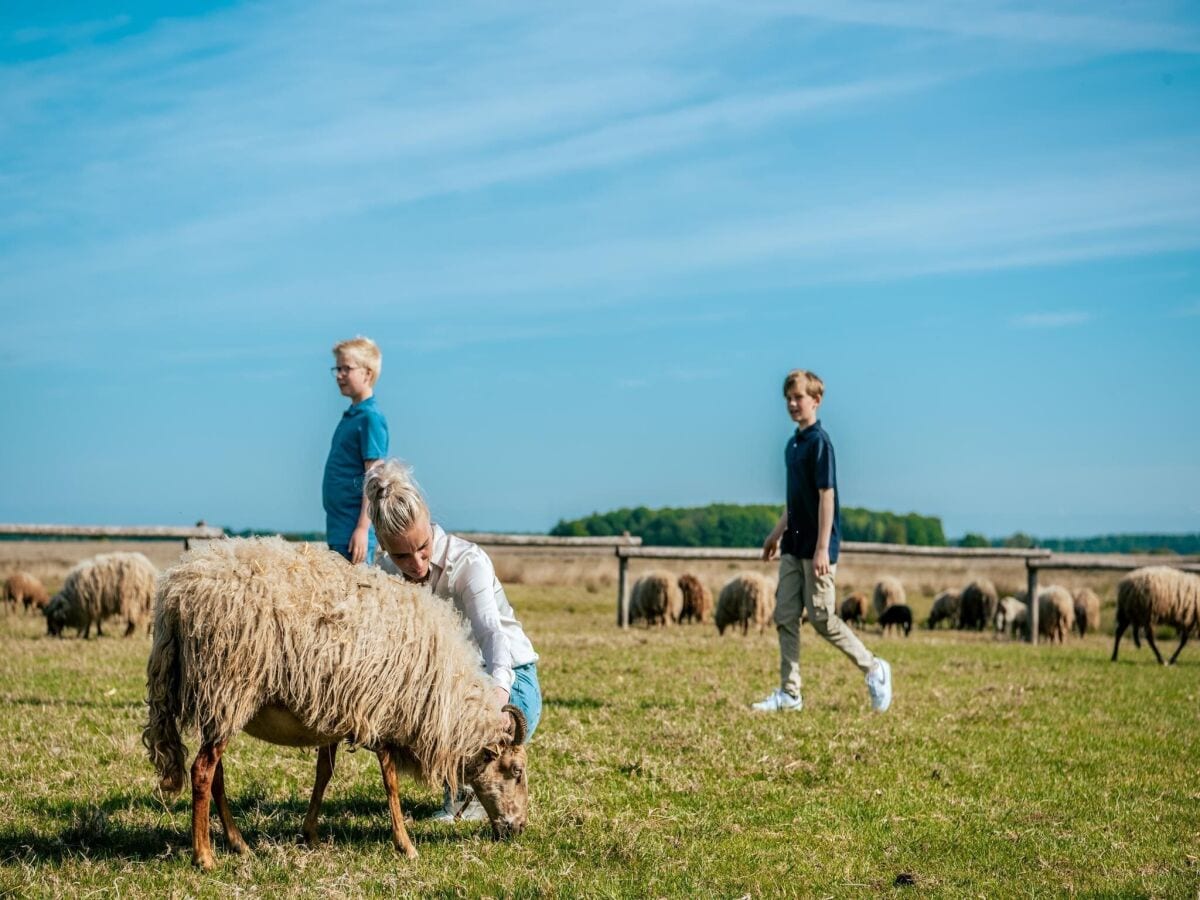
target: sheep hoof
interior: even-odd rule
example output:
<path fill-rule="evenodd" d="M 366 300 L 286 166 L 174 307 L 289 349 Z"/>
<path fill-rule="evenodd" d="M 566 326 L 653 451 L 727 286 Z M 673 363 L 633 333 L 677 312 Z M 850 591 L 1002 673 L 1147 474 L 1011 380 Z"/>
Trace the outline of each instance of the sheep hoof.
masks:
<path fill-rule="evenodd" d="M 215 862 L 211 853 L 203 856 L 199 855 L 194 855 L 193 860 L 194 865 L 204 871 L 210 871 L 214 868 Z"/>
<path fill-rule="evenodd" d="M 297 843 L 312 848 L 316 848 L 319 844 L 319 835 L 314 831 L 313 833 L 303 833 L 297 836 Z"/>
<path fill-rule="evenodd" d="M 241 841 L 229 843 L 229 848 L 233 853 L 244 856 L 246 855 L 250 855 L 251 852 L 249 847 L 243 839 Z"/>
<path fill-rule="evenodd" d="M 403 851 L 406 857 L 410 860 L 414 860 L 418 858 L 418 853 L 415 847 L 411 846 Z"/>

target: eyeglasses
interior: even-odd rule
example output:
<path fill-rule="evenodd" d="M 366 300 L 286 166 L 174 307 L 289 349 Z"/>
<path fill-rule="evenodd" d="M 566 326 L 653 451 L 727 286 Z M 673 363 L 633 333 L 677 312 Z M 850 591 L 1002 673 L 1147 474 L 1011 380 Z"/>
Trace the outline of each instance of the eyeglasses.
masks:
<path fill-rule="evenodd" d="M 353 370 L 362 368 L 364 367 L 352 366 L 333 366 L 330 370 L 335 377 L 339 375 L 345 375 Z"/>

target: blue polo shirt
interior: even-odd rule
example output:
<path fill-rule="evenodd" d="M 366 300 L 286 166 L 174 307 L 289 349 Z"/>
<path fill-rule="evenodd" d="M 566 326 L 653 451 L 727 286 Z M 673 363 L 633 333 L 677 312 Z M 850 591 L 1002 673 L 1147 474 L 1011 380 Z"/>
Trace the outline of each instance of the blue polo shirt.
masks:
<path fill-rule="evenodd" d="M 782 537 L 781 552 L 803 559 L 812 559 L 816 550 L 818 534 L 819 489 L 834 488 L 835 502 L 829 549 L 830 563 L 837 563 L 840 544 L 840 499 L 836 483 L 836 465 L 833 447 L 828 435 L 818 421 L 803 430 L 797 429 L 787 444 L 785 451 L 785 462 L 787 474 L 787 529 Z"/>
<path fill-rule="evenodd" d="M 385 458 L 388 450 L 388 429 L 386 421 L 376 404 L 375 397 L 371 396 L 359 403 L 353 404 L 345 411 L 334 433 L 324 471 L 323 486 L 323 504 L 326 515 L 326 541 L 332 547 L 347 546 L 361 513 L 365 460 Z"/>

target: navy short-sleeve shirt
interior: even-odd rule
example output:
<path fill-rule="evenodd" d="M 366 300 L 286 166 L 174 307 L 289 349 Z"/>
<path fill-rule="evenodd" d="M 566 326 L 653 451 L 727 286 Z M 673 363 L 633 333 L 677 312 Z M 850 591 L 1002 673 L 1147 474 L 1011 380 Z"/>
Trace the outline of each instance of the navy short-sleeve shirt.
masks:
<path fill-rule="evenodd" d="M 324 471 L 323 486 L 323 503 L 326 514 L 326 540 L 332 546 L 347 545 L 361 515 L 364 468 L 366 460 L 385 458 L 388 450 L 388 429 L 386 421 L 376 404 L 375 397 L 371 396 L 359 403 L 351 405 L 344 413 L 334 433 Z"/>
<path fill-rule="evenodd" d="M 840 502 L 836 481 L 836 464 L 833 446 L 828 435 L 818 421 L 803 430 L 797 429 L 786 445 L 785 460 L 787 475 L 787 529 L 782 537 L 781 552 L 805 559 L 812 559 L 816 550 L 818 535 L 819 490 L 829 488 L 835 491 L 834 513 L 829 548 L 830 563 L 837 563 L 840 544 Z"/>

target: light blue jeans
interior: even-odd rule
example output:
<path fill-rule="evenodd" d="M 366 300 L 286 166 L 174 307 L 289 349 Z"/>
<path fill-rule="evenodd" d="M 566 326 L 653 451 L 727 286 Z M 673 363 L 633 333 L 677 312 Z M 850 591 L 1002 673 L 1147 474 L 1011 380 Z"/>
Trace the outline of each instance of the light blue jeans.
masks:
<path fill-rule="evenodd" d="M 525 715 L 527 727 L 525 739 L 527 743 L 533 735 L 540 720 L 542 709 L 542 697 L 537 674 L 536 662 L 514 667 L 514 682 L 510 691 L 509 702 L 520 709 Z"/>

